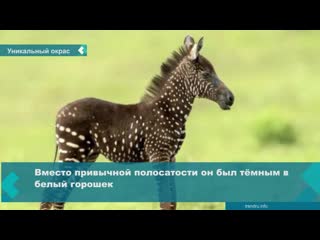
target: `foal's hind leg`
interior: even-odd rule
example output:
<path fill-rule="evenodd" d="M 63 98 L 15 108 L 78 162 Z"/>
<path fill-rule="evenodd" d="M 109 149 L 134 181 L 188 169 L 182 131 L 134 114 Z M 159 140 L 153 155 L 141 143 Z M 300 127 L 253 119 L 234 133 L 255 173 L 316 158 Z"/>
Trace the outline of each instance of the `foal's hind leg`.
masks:
<path fill-rule="evenodd" d="M 59 162 L 74 162 L 78 163 L 81 162 L 85 162 L 94 163 L 97 158 L 99 154 L 98 150 L 92 145 L 87 145 L 89 144 L 83 145 L 83 142 L 81 146 L 81 142 L 76 142 L 74 146 L 78 146 L 77 148 L 71 147 L 69 145 L 69 149 L 66 145 L 63 145 L 59 144 Z M 42 210 L 51 210 L 49 209 L 58 210 L 63 210 L 64 208 L 64 202 L 43 202 L 40 206 L 41 211 Z M 69 196 L 70 192 L 64 192 L 65 196 Z M 79 178 L 75 179 L 71 179 L 74 181 L 79 181 Z M 70 178 L 65 180 L 67 181 L 71 180 Z"/>
<path fill-rule="evenodd" d="M 91 163 L 95 162 L 99 154 L 98 152 L 94 152 L 93 149 L 90 154 L 85 158 L 81 158 L 83 159 L 78 161 L 82 162 Z M 53 210 L 63 210 L 64 208 L 65 202 L 57 202 L 52 204 Z M 79 181 L 79 178 L 81 177 L 77 177 L 77 178 L 72 181 L 76 181 L 75 182 Z M 71 192 L 67 193 L 70 194 L 70 193 Z M 66 162 L 65 160 L 64 162 Z"/>

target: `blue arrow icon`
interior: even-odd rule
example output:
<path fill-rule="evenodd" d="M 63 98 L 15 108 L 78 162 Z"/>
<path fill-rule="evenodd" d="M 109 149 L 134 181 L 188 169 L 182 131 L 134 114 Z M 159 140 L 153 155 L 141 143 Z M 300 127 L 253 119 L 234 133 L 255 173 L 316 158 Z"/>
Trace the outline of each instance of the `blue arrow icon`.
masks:
<path fill-rule="evenodd" d="M 82 45 L 78 50 L 81 55 L 85 54 L 84 53 L 84 49 Z"/>
<path fill-rule="evenodd" d="M 310 167 L 305 170 L 302 177 L 305 183 L 307 184 L 300 194 L 298 196 L 296 200 L 296 201 L 301 202 L 311 202 L 317 199 L 317 198 L 320 193 L 320 164 L 318 163 L 312 163 Z"/>
<path fill-rule="evenodd" d="M 320 163 L 313 163 L 303 174 L 303 178 L 306 183 L 317 193 L 320 194 Z"/>
<path fill-rule="evenodd" d="M 8 176 L 3 179 L 2 184 L 2 188 L 3 192 L 4 192 L 12 199 L 16 197 L 19 192 L 17 188 L 16 189 L 15 184 L 19 179 L 19 177 L 13 172 L 11 172 Z"/>
<path fill-rule="evenodd" d="M 86 56 L 87 54 L 87 45 L 81 45 L 79 49 L 78 48 L 78 52 L 82 55 Z"/>

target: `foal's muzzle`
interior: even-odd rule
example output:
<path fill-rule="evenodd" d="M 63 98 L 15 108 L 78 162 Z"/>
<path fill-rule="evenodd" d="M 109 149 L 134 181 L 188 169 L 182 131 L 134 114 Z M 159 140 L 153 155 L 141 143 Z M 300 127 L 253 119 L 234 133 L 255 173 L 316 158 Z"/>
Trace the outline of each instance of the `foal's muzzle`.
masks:
<path fill-rule="evenodd" d="M 218 103 L 221 109 L 226 110 L 230 110 L 230 108 L 233 104 L 234 103 L 234 99 L 235 99 L 233 94 L 232 92 L 228 90 L 228 91 L 221 95 L 219 100 Z"/>
<path fill-rule="evenodd" d="M 234 102 L 234 96 L 232 92 L 229 92 L 227 98 L 226 104 L 229 106 L 232 106 Z"/>

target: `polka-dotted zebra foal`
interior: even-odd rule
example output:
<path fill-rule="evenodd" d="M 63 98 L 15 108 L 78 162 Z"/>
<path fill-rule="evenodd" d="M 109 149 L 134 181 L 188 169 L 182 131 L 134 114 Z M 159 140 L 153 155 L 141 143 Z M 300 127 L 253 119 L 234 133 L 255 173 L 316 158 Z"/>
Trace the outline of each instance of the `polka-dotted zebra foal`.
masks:
<path fill-rule="evenodd" d="M 80 99 L 66 105 L 58 112 L 56 122 L 56 139 L 60 161 L 83 162 L 94 162 L 100 153 L 113 162 L 140 162 L 147 161 L 152 162 L 175 161 L 175 157 L 183 142 L 186 135 L 185 130 L 185 125 L 192 108 L 193 103 L 196 97 L 205 98 L 216 102 L 224 110 L 228 110 L 234 101 L 234 95 L 218 77 L 211 63 L 199 53 L 203 45 L 203 37 L 196 44 L 191 36 L 187 36 L 184 40 L 184 45 L 176 52 L 161 66 L 161 74 L 153 78 L 145 94 L 139 103 L 130 105 L 124 105 L 93 98 Z M 64 203 L 49 203 L 43 202 L 40 209 L 64 209 Z M 160 203 L 160 209 L 176 209 L 176 203 Z"/>

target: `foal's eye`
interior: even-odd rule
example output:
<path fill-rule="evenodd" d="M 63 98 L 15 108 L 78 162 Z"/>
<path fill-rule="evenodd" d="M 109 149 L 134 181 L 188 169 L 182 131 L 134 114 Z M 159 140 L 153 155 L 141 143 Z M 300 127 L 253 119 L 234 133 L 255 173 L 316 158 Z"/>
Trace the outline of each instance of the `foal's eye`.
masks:
<path fill-rule="evenodd" d="M 204 72 L 203 75 L 204 78 L 208 78 L 212 75 L 210 73 L 206 72 Z"/>

